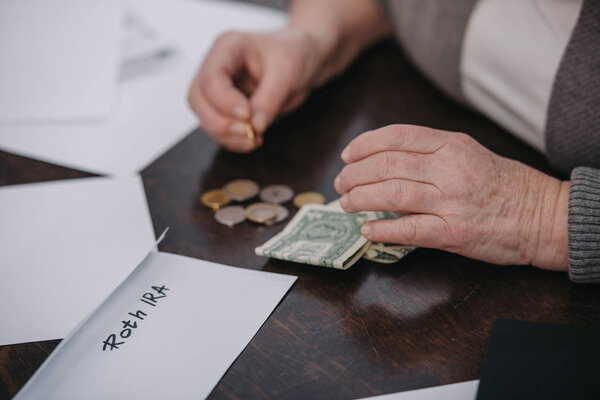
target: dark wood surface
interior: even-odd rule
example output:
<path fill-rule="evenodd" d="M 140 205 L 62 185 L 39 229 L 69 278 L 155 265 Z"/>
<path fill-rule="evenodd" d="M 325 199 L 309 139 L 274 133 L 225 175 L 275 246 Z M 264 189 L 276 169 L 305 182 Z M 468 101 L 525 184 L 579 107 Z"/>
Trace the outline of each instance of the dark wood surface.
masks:
<path fill-rule="evenodd" d="M 397 264 L 385 265 L 362 260 L 346 272 L 262 258 L 254 255 L 253 249 L 283 228 L 284 224 L 266 228 L 246 223 L 232 229 L 215 223 L 212 212 L 198 204 L 198 194 L 237 178 L 250 178 L 262 185 L 285 182 L 297 191 L 314 190 L 324 193 L 329 201 L 337 197 L 331 182 L 343 165 L 339 155 L 345 144 L 363 131 L 393 123 L 409 123 L 466 132 L 494 151 L 551 173 L 543 156 L 512 137 L 491 122 L 446 98 L 412 67 L 395 44 L 388 40 L 365 53 L 344 75 L 315 93 L 301 109 L 278 121 L 268 133 L 265 147 L 250 155 L 237 155 L 220 149 L 197 130 L 142 172 L 154 227 L 157 234 L 169 225 L 171 229 L 160 250 L 246 268 L 297 275 L 297 282 L 212 392 L 211 399 L 286 398 L 346 399 L 456 382 L 477 378 L 489 329 L 493 320 L 503 318 L 600 327 L 600 287 L 573 285 L 564 273 L 551 273 L 528 267 L 499 267 L 436 250 L 419 249 Z M 0 398 L 10 398 L 17 392 L 56 346 L 58 340 L 0 347 Z M 83 177 L 91 175 L 14 155 L 0 152 L 0 181 L 1 185 Z"/>

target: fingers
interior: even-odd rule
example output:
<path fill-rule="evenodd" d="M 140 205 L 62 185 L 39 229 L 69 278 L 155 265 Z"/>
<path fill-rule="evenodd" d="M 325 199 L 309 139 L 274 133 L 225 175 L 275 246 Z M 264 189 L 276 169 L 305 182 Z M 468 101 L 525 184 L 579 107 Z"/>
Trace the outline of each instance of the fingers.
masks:
<path fill-rule="evenodd" d="M 250 106 L 248 98 L 234 85 L 234 78 L 244 71 L 247 62 L 245 49 L 249 40 L 245 34 L 234 32 L 228 32 L 218 37 L 205 59 L 198 75 L 198 84 L 209 102 L 221 113 L 227 116 L 231 116 L 241 120 L 248 120 L 250 116 Z"/>
<path fill-rule="evenodd" d="M 435 248 L 445 248 L 449 234 L 448 226 L 444 220 L 437 216 L 426 214 L 415 214 L 413 215 L 406 215 L 398 219 L 370 221 L 362 225 L 361 230 L 361 234 L 366 238 L 374 242 L 391 243 L 395 243 L 412 246 Z"/>
<path fill-rule="evenodd" d="M 281 110 L 281 114 L 287 114 L 299 107 L 306 99 L 308 96 L 308 91 L 300 91 L 290 96 L 284 105 Z"/>
<path fill-rule="evenodd" d="M 242 152 L 248 152 L 254 149 L 252 142 L 246 135 L 244 124 L 238 121 L 233 121 L 220 113 L 207 101 L 197 85 L 192 85 L 188 98 L 192 110 L 199 116 L 202 127 L 213 139 L 231 151 Z M 262 139 L 257 137 L 257 146 L 262 145 Z"/>
<path fill-rule="evenodd" d="M 286 101 L 291 94 L 294 83 L 294 74 L 290 67 L 279 64 L 278 66 L 270 65 L 266 69 L 258 86 L 250 101 L 253 112 L 252 120 L 252 124 L 258 134 L 262 134 L 268 126 L 282 110 Z"/>
<path fill-rule="evenodd" d="M 205 95 L 208 101 L 221 113 L 242 121 L 247 121 L 250 117 L 250 106 L 248 98 L 238 89 L 235 87 L 231 76 L 223 70 L 207 71 L 207 78 L 200 80 L 200 89 Z"/>
<path fill-rule="evenodd" d="M 342 153 L 342 159 L 347 163 L 354 162 L 365 158 L 377 153 L 385 151 L 401 151 L 419 153 L 433 153 L 443 147 L 446 142 L 447 137 L 445 132 L 429 128 L 409 125 L 391 125 L 386 127 L 366 132 L 359 136 L 349 143 Z"/>
<path fill-rule="evenodd" d="M 398 178 L 421 182 L 430 182 L 436 170 L 435 159 L 428 154 L 421 154 L 398 151 L 384 151 L 346 165 L 339 174 L 334 183 L 336 191 L 341 194 L 345 193 L 357 186 Z"/>
<path fill-rule="evenodd" d="M 402 213 L 436 213 L 440 198 L 440 193 L 438 189 L 433 186 L 428 184 L 398 179 L 390 179 L 382 182 L 355 187 L 349 192 L 343 195 L 340 200 L 340 204 L 345 211 L 350 213 L 362 211 L 390 211 Z"/>

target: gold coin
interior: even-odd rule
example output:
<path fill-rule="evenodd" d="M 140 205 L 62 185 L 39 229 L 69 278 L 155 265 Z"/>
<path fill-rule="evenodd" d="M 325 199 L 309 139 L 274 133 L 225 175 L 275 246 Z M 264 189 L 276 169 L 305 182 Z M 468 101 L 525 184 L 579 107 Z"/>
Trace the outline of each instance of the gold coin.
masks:
<path fill-rule="evenodd" d="M 252 147 L 255 148 L 256 146 L 256 136 L 250 123 L 245 123 L 245 128 L 247 137 L 251 140 L 252 144 Z"/>
<path fill-rule="evenodd" d="M 228 182 L 223 188 L 224 193 L 231 199 L 237 201 L 245 201 L 250 199 L 254 197 L 258 194 L 260 188 L 257 183 L 251 180 L 247 179 L 241 179 Z"/>
<path fill-rule="evenodd" d="M 257 223 L 266 223 L 273 220 L 277 217 L 277 208 L 273 205 L 266 203 L 262 203 L 258 202 L 251 205 L 246 208 L 246 217 L 250 220 Z"/>
<path fill-rule="evenodd" d="M 230 198 L 226 195 L 224 191 L 220 189 L 213 189 L 215 190 L 210 190 L 206 192 L 201 196 L 201 200 L 202 204 L 216 211 L 222 207 L 230 203 Z"/>
<path fill-rule="evenodd" d="M 325 198 L 322 194 L 315 192 L 304 192 L 300 193 L 294 197 L 293 203 L 297 208 L 301 208 L 303 206 L 307 204 L 325 204 Z"/>

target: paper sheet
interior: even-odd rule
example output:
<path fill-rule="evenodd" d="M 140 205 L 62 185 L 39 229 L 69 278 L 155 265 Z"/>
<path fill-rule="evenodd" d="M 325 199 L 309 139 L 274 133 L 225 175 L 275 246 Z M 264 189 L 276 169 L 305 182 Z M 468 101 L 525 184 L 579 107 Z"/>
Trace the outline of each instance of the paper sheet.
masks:
<path fill-rule="evenodd" d="M 296 279 L 292 276 L 236 268 L 166 253 L 151 253 L 144 261 L 77 330 L 61 343 L 16 397 L 16 399 L 198 399 L 205 398 L 269 316 Z"/>
<path fill-rule="evenodd" d="M 142 182 L 138 176 L 117 179 L 93 178 L 0 187 L 0 321 L 0 345 L 62 338 L 127 276 L 154 245 L 154 235 Z"/>
<path fill-rule="evenodd" d="M 119 38 L 122 13 L 121 2 L 114 0 L 54 0 L 2 0 L 0 4 L 0 89 L 0 123 L 54 122 L 65 119 L 78 120 L 107 118 L 113 108 L 119 60 Z"/>
<path fill-rule="evenodd" d="M 376 396 L 363 399 L 364 400 L 437 400 L 441 399 L 448 400 L 474 400 L 476 396 L 479 382 L 479 380 L 473 380 L 458 383 L 433 387 L 409 391 Z"/>
<path fill-rule="evenodd" d="M 251 30 L 269 30 L 284 26 L 286 19 L 285 14 L 262 7 L 229 2 L 210 1 L 196 2 L 177 0 L 135 0 L 131 5 L 145 22 L 170 39 L 179 51 L 159 71 L 123 81 L 119 85 L 116 112 L 106 123 L 92 123 L 0 126 L 0 149 L 62 165 L 101 174 L 122 175 L 140 171 L 195 128 L 199 122 L 187 106 L 188 87 L 202 58 L 218 34 L 228 29 Z"/>

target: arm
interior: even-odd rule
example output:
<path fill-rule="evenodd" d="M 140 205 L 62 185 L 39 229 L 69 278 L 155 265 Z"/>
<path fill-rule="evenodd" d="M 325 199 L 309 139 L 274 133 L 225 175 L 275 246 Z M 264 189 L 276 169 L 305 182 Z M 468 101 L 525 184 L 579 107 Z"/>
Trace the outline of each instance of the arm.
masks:
<path fill-rule="evenodd" d="M 227 32 L 218 38 L 202 64 L 189 90 L 188 99 L 191 108 L 198 116 L 205 131 L 216 141 L 228 149 L 239 152 L 248 152 L 254 150 L 254 144 L 246 135 L 245 122 L 250 122 L 256 134 L 256 145 L 261 146 L 263 133 L 277 116 L 295 109 L 305 100 L 312 90 L 343 70 L 363 49 L 389 32 L 385 19 L 375 0 L 353 0 L 351 4 L 343 0 L 302 0 L 293 2 L 290 13 L 290 25 L 283 30 L 267 33 Z"/>
<path fill-rule="evenodd" d="M 322 76 L 316 81 L 320 84 L 342 71 L 353 61 L 362 50 L 391 33 L 391 28 L 381 8 L 375 0 L 353 0 L 350 7 L 348 0 L 294 0 L 290 8 L 290 27 L 302 29 L 313 38 L 319 47 L 322 59 Z"/>
<path fill-rule="evenodd" d="M 569 201 L 569 183 L 553 178 L 519 162 L 496 155 L 465 134 L 441 131 L 417 126 L 393 125 L 365 133 L 352 141 L 342 153 L 342 158 L 347 164 L 336 179 L 335 188 L 342 196 L 340 202 L 345 211 L 392 211 L 407 215 L 395 220 L 370 221 L 362 226 L 362 234 L 372 241 L 441 249 L 491 263 L 510 265 L 533 265 L 547 270 L 567 271 L 569 264 L 567 229 Z"/>

